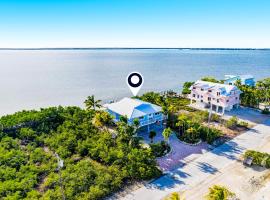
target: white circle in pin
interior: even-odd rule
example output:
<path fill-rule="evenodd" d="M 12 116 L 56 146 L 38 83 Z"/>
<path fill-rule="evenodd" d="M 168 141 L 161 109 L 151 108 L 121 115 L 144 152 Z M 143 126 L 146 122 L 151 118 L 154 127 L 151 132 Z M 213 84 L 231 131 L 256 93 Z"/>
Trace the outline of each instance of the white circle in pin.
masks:
<path fill-rule="evenodd" d="M 143 84 L 144 80 L 143 81 L 143 76 L 138 72 L 132 72 L 127 76 L 126 80 L 127 84 L 134 96 L 136 96 L 141 88 Z"/>

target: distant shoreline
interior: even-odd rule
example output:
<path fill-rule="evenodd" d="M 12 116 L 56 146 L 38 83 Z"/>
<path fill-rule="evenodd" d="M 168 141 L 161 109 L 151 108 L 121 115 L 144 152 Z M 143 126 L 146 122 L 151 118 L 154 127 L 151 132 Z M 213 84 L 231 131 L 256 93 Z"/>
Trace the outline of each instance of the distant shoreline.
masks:
<path fill-rule="evenodd" d="M 157 50 L 161 49 L 167 50 L 165 49 L 172 50 L 270 50 L 270 48 L 161 48 L 154 48 L 148 47 L 150 48 L 144 47 L 139 48 L 123 47 L 118 47 L 120 48 L 114 47 L 102 48 L 98 48 L 92 47 L 94 48 L 0 48 L 0 50 L 134 50 L 153 50 L 157 49 Z"/>

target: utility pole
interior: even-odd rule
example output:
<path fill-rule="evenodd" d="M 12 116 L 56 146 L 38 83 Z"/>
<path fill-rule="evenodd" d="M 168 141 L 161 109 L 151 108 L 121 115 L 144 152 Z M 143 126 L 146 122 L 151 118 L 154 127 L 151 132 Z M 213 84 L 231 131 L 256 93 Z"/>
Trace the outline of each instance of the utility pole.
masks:
<path fill-rule="evenodd" d="M 210 124 L 212 112 L 212 104 L 210 101 L 210 106 L 208 120 L 208 135 L 210 131 Z"/>

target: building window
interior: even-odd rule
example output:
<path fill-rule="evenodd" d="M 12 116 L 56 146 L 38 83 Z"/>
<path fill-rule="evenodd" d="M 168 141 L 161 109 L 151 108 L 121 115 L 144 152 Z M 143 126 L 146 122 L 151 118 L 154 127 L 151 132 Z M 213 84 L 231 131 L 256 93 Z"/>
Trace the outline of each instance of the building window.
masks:
<path fill-rule="evenodd" d="M 155 115 L 159 115 L 161 113 L 158 112 L 156 113 L 155 114 Z"/>
<path fill-rule="evenodd" d="M 200 101 L 203 103 L 203 100 Z"/>
<path fill-rule="evenodd" d="M 235 97 L 236 101 L 238 98 L 239 97 Z"/>
<path fill-rule="evenodd" d="M 203 87 L 202 89 L 201 87 L 201 91 L 204 91 Z"/>
<path fill-rule="evenodd" d="M 202 98 L 203 98 L 202 94 L 201 97 Z"/>
<path fill-rule="evenodd" d="M 212 92 L 212 90 L 208 90 L 208 92 Z"/>
<path fill-rule="evenodd" d="M 229 102 L 229 100 L 226 100 L 226 102 Z"/>
<path fill-rule="evenodd" d="M 142 117 L 139 117 L 139 119 L 144 119 L 144 116 L 140 116 Z"/>
<path fill-rule="evenodd" d="M 219 103 L 219 99 L 217 99 L 217 103 Z"/>
<path fill-rule="evenodd" d="M 197 95 L 193 94 L 193 98 L 194 97 Z"/>
<path fill-rule="evenodd" d="M 201 96 L 197 95 L 197 99 L 198 98 Z"/>
<path fill-rule="evenodd" d="M 194 91 L 196 88 L 197 87 L 193 87 Z"/>
<path fill-rule="evenodd" d="M 217 92 L 217 96 L 220 96 L 220 92 Z"/>
<path fill-rule="evenodd" d="M 208 101 L 211 101 L 211 97 L 208 97 Z"/>

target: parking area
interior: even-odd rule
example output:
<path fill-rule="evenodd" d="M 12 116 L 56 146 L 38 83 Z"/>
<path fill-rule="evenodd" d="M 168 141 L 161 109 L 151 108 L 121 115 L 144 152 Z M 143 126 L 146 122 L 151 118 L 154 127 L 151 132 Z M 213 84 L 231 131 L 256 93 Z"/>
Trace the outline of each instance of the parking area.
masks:
<path fill-rule="evenodd" d="M 240 106 L 242 107 L 237 108 L 225 113 L 223 117 L 224 119 L 228 119 L 232 117 L 233 116 L 235 116 L 241 120 L 246 121 L 250 123 L 256 124 L 260 124 L 266 121 L 269 117 L 268 115 L 264 115 L 258 110 L 250 108 L 244 107 Z"/>

